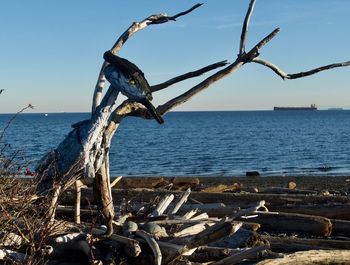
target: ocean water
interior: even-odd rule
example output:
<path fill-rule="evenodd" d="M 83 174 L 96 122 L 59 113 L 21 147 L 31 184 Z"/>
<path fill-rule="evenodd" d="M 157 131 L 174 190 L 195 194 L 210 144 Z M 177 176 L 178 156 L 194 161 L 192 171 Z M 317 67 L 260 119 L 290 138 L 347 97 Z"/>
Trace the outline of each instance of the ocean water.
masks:
<path fill-rule="evenodd" d="M 169 176 L 242 176 L 247 171 L 257 170 L 263 175 L 269 176 L 280 175 L 350 175 L 350 110 L 337 111 L 238 111 L 216 112 L 172 112 L 165 115 L 165 124 L 159 125 L 154 121 L 147 121 L 136 118 L 126 118 L 122 123 L 114 138 L 110 152 L 110 167 L 111 175 L 135 176 L 146 175 Z M 32 169 L 44 154 L 58 145 L 71 129 L 71 124 L 89 118 L 89 113 L 51 113 L 47 116 L 40 114 L 21 114 L 11 124 L 0 143 L 2 148 L 9 154 L 17 153 L 17 157 L 24 158 Z M 13 115 L 9 114 L 0 114 L 0 129 L 4 128 Z M 11 145 L 3 147 L 5 142 Z"/>

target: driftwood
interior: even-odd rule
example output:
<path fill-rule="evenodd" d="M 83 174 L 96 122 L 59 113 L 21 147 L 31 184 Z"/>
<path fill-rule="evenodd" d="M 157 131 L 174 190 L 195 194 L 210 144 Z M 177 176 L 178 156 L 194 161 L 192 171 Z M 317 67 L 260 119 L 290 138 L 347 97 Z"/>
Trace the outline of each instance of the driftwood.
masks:
<path fill-rule="evenodd" d="M 276 231 L 290 233 L 303 233 L 321 236 L 327 236 L 331 235 L 332 229 L 332 224 L 330 219 L 318 216 L 314 216 L 298 214 L 291 213 L 273 212 L 259 212 L 257 217 L 250 219 L 253 221 L 261 224 L 261 229 L 267 231 Z"/>
<path fill-rule="evenodd" d="M 317 249 L 350 249 L 350 241 L 346 240 L 319 239 L 312 239 L 292 237 L 279 237 L 269 236 L 263 235 L 262 237 L 269 242 L 272 250 L 279 252 L 291 252 L 308 250 Z"/>
<path fill-rule="evenodd" d="M 159 203 L 156 208 L 152 213 L 150 216 L 152 217 L 156 217 L 162 215 L 166 210 L 170 204 L 173 200 L 174 199 L 174 195 L 172 194 L 168 195 L 166 195 Z"/>
<path fill-rule="evenodd" d="M 283 205 L 277 206 L 269 205 L 268 209 L 274 212 L 290 212 L 298 214 L 314 215 L 319 216 L 330 218 L 337 218 L 345 220 L 350 220 L 350 204 L 336 204 L 320 205 L 314 204 L 316 205 Z M 197 209 L 206 212 L 210 216 L 221 217 L 226 216 L 238 211 L 238 207 L 227 206 L 222 203 L 210 203 L 206 204 L 184 204 L 178 213 L 183 213 L 188 211 L 191 209 Z M 344 225 L 347 223 L 345 221 Z"/>
<path fill-rule="evenodd" d="M 243 250 L 237 253 L 233 253 L 232 255 L 221 260 L 216 262 L 212 263 L 212 265 L 229 265 L 238 263 L 245 259 L 248 259 L 253 257 L 256 258 L 259 252 L 269 249 L 269 246 L 267 245 L 262 245 L 260 246 L 254 247 L 250 249 Z"/>
<path fill-rule="evenodd" d="M 207 213 L 202 213 L 200 214 L 195 216 L 190 219 L 190 220 L 194 221 L 199 220 L 207 220 L 209 217 Z"/>
<path fill-rule="evenodd" d="M 114 179 L 113 180 L 111 183 L 110 188 L 111 186 L 111 189 L 115 187 L 122 178 L 122 176 L 120 176 Z"/>
<path fill-rule="evenodd" d="M 111 235 L 113 231 L 113 225 L 114 211 L 111 191 L 109 169 L 109 152 L 112 139 L 123 119 L 128 116 L 134 116 L 146 119 L 151 119 L 155 117 L 161 123 L 161 116 L 185 102 L 218 81 L 234 73 L 242 67 L 250 63 L 257 63 L 270 69 L 284 80 L 300 78 L 331 69 L 350 65 L 349 61 L 322 66 L 308 71 L 292 74 L 286 73 L 276 65 L 260 57 L 261 50 L 280 32 L 278 27 L 254 45 L 250 50 L 246 50 L 246 41 L 249 24 L 255 4 L 255 0 L 251 0 L 243 25 L 240 40 L 239 52 L 233 62 L 229 64 L 225 61 L 210 65 L 193 72 L 181 75 L 157 85 L 149 86 L 141 70 L 137 66 L 125 60 L 122 61 L 132 65 L 138 75 L 143 77 L 143 85 L 128 80 L 128 74 L 120 67 L 112 64 L 112 68 L 108 66 L 111 61 L 104 57 L 107 61 L 103 61 L 93 93 L 91 119 L 73 124 L 73 129 L 56 149 L 44 156 L 39 163 L 36 169 L 38 185 L 38 193 L 42 194 L 51 192 L 55 188 L 51 206 L 49 210 L 53 219 L 57 197 L 77 179 L 90 177 L 94 179 L 94 188 L 95 198 L 107 225 L 106 235 Z M 202 5 L 197 3 L 192 8 L 172 16 L 164 14 L 152 15 L 139 22 L 134 22 L 117 40 L 110 50 L 106 53 L 115 58 L 127 40 L 137 32 L 151 25 L 163 24 L 188 14 Z M 149 101 L 152 97 L 150 92 L 156 92 L 182 81 L 202 74 L 220 67 L 224 67 L 219 70 L 185 92 L 155 108 Z M 102 96 L 104 86 L 109 75 L 104 71 L 117 75 L 116 80 L 109 79 L 111 84 L 106 93 Z M 119 91 L 128 96 L 128 99 L 116 107 Z M 136 90 L 141 94 L 147 89 L 147 101 L 145 94 L 141 97 L 131 92 Z M 255 197 L 254 201 L 268 200 L 268 198 Z"/>
<path fill-rule="evenodd" d="M 349 236 L 350 234 L 350 221 L 347 220 L 331 219 L 332 225 L 332 235 L 338 235 Z"/>
<path fill-rule="evenodd" d="M 180 231 L 173 234 L 173 236 L 177 238 L 190 236 L 193 235 L 197 234 L 201 232 L 207 228 L 207 226 L 210 226 L 214 224 L 215 223 L 199 223 L 185 228 Z"/>
<path fill-rule="evenodd" d="M 337 219 L 350 220 L 350 203 L 346 203 L 342 204 L 338 203 L 316 204 L 309 204 L 308 205 L 306 201 L 305 204 L 289 205 L 274 205 L 272 204 L 268 206 L 271 211 L 290 212 L 304 214 L 321 216 L 329 218 Z"/>
<path fill-rule="evenodd" d="M 234 225 L 229 222 L 228 223 L 225 219 L 221 221 L 199 233 L 193 237 L 187 240 L 184 247 L 183 247 L 173 254 L 168 256 L 164 262 L 164 264 L 171 264 L 179 257 L 184 253 L 191 249 L 194 249 L 200 246 L 205 245 L 222 237 L 226 235 L 229 235 L 234 233 L 240 228 L 240 224 Z"/>
<path fill-rule="evenodd" d="M 199 178 L 191 177 L 176 177 L 171 180 L 171 182 L 172 184 L 179 187 L 185 186 L 189 186 L 190 187 L 198 185 L 200 183 Z"/>
<path fill-rule="evenodd" d="M 293 254 L 288 255 L 283 258 L 278 259 L 261 261 L 256 265 L 293 265 L 298 264 L 298 265 L 321 264 L 335 264 L 333 265 L 340 264 L 349 264 L 350 258 L 350 250 L 314 250 L 310 251 L 297 252 Z"/>
<path fill-rule="evenodd" d="M 201 202 L 202 203 L 223 203 L 226 205 L 237 207 L 248 207 L 253 205 L 258 201 L 265 200 L 268 206 L 273 205 L 285 205 L 289 203 L 294 205 L 317 204 L 339 203 L 344 204 L 350 203 L 350 198 L 346 196 L 332 196 L 314 195 L 292 194 L 270 194 L 248 193 L 207 193 L 192 191 L 191 194 L 191 198 Z M 156 191 L 148 189 L 130 189 L 126 190 L 120 189 L 113 189 L 112 194 L 114 202 L 120 203 L 123 199 L 130 200 L 137 202 L 149 201 L 158 196 L 162 197 L 168 194 L 168 191 L 164 190 L 158 190 Z M 94 202 L 92 191 L 92 189 L 84 189 L 82 192 L 82 204 L 87 205 Z M 73 205 L 74 192 L 69 190 L 62 194 L 60 201 L 64 204 Z M 172 194 L 177 195 L 183 194 L 181 191 L 172 191 Z"/>
<path fill-rule="evenodd" d="M 189 257 L 189 260 L 195 262 L 203 263 L 207 262 L 220 260 L 225 258 L 231 255 L 231 254 L 239 252 L 241 250 L 227 248 L 223 248 L 204 246 L 202 246 L 197 248 L 195 252 Z"/>
<path fill-rule="evenodd" d="M 197 215 L 198 210 L 196 209 L 189 211 L 184 214 L 183 217 L 184 220 L 188 220 L 192 218 L 196 213 Z"/>
<path fill-rule="evenodd" d="M 258 245 L 268 245 L 268 241 L 262 237 L 257 233 L 256 232 L 244 229 L 239 229 L 237 232 L 231 235 L 228 235 L 217 240 L 209 244 L 208 245 L 212 247 L 217 247 L 233 249 L 251 247 Z"/>
<path fill-rule="evenodd" d="M 141 253 L 141 249 L 138 241 L 130 238 L 114 234 L 112 234 L 109 238 L 112 240 L 125 245 L 125 250 L 128 255 L 129 256 L 136 257 Z M 105 230 L 93 228 L 91 230 L 92 235 L 100 236 L 104 234 L 105 232 Z M 86 228 L 87 231 L 90 229 Z"/>
<path fill-rule="evenodd" d="M 178 200 L 173 206 L 174 207 L 169 208 L 168 214 L 172 215 L 177 213 L 180 208 L 187 200 L 187 199 L 189 196 L 191 192 L 191 189 L 189 188 L 183 193 L 184 194 L 180 196 Z"/>
<path fill-rule="evenodd" d="M 144 189 L 112 189 L 109 172 L 109 152 L 112 138 L 124 118 L 130 116 L 151 119 L 155 117 L 142 103 L 147 101 L 134 101 L 131 96 L 117 107 L 116 103 L 119 91 L 131 89 L 136 80 L 129 80 L 119 68 L 114 71 L 120 76 L 116 85 L 112 83 L 102 98 L 102 93 L 106 80 L 104 72 L 109 63 L 103 62 L 94 91 L 91 118 L 73 125 L 73 129 L 56 149 L 46 155 L 40 162 L 36 170 L 38 183 L 37 194 L 51 196 L 51 203 L 47 211 L 50 222 L 49 228 L 54 228 L 56 208 L 59 197 L 64 193 L 61 203 L 75 205 L 76 213 L 76 223 L 81 222 L 83 210 L 79 207 L 94 204 L 89 216 L 93 224 L 101 212 L 104 219 L 105 227 L 95 228 L 96 224 L 74 225 L 84 233 L 64 235 L 53 244 L 52 248 L 43 246 L 43 256 L 56 249 L 72 246 L 77 249 L 92 262 L 100 263 L 104 260 L 109 260 L 113 253 L 120 256 L 119 263 L 124 263 L 126 258 L 139 263 L 145 257 L 150 257 L 151 253 L 143 253 L 139 243 L 147 243 L 152 250 L 155 264 L 177 264 L 179 257 L 190 256 L 199 247 L 211 245 L 233 248 L 238 245 L 252 248 L 233 253 L 213 264 L 231 264 L 242 260 L 268 248 L 269 242 L 256 232 L 242 229 L 242 223 L 233 222 L 238 218 L 246 219 L 248 215 L 258 215 L 255 219 L 263 229 L 293 233 L 298 232 L 327 235 L 331 233 L 332 225 L 329 219 L 323 217 L 281 213 L 259 212 L 260 207 L 267 211 L 270 206 L 317 204 L 323 205 L 333 203 L 350 204 L 349 196 L 332 196 L 300 194 L 226 193 L 191 192 L 191 198 L 200 204 L 211 203 L 223 203 L 230 207 L 221 207 L 230 212 L 223 218 L 217 221 L 217 216 L 211 217 L 204 211 L 191 210 L 182 216 L 176 216 L 177 210 L 184 203 L 187 195 L 180 192 L 157 191 Z M 262 64 L 272 70 L 283 79 L 294 79 L 337 67 L 348 66 L 350 62 L 337 63 L 316 68 L 309 71 L 293 74 L 287 74 L 273 64 L 259 57 L 263 47 L 271 41 L 279 32 L 279 27 L 256 43 L 250 50 L 246 50 L 246 41 L 249 23 L 256 0 L 251 0 L 243 25 L 238 55 L 229 65 L 226 61 L 216 63 L 147 88 L 151 92 L 160 91 L 176 83 L 222 67 L 222 68 L 185 92 L 157 107 L 152 113 L 158 113 L 158 121 L 161 120 L 160 116 L 179 106 L 211 85 L 250 63 Z M 183 233 L 181 238 L 175 238 L 165 235 L 162 239 L 157 241 L 150 235 L 134 228 L 127 231 L 129 237 L 121 236 L 121 223 L 125 223 L 127 212 L 131 207 L 125 204 L 152 202 L 157 195 L 163 199 L 154 210 L 151 204 L 148 210 L 141 211 L 139 206 L 134 217 L 143 223 L 133 224 L 146 230 L 149 221 L 159 220 L 154 224 L 165 223 L 171 231 L 172 224 Z M 135 33 L 151 25 L 160 24 L 172 21 L 191 12 L 202 5 L 198 4 L 185 11 L 172 16 L 164 14 L 152 15 L 141 21 L 133 23 L 120 37 L 112 47 L 108 54 L 117 55 L 124 43 Z M 88 177 L 92 179 L 93 189 L 67 190 L 77 180 Z M 169 186 L 185 189 L 190 186 L 199 184 L 199 180 L 194 178 L 190 181 L 175 177 Z M 119 222 L 115 220 L 113 200 L 124 205 L 118 209 L 123 217 Z M 182 232 L 191 224 L 201 223 L 205 223 L 205 229 L 200 225 L 197 233 Z M 171 219 L 163 215 L 175 195 L 181 198 L 169 212 Z M 2 248 L 0 254 L 5 258 L 18 253 Z M 349 252 L 342 252 L 337 256 L 338 260 L 344 260 Z M 31 249 L 38 242 L 31 242 L 24 247 Z M 72 199 L 81 192 L 81 200 L 76 200 Z M 150 184 L 152 188 L 158 187 L 160 182 Z M 302 256 L 302 261 L 312 256 L 312 252 L 308 257 Z M 33 251 L 32 256 L 38 255 L 38 251 Z M 338 222 L 338 228 L 346 223 Z M 328 252 L 329 256 L 333 256 L 335 252 Z M 19 259 L 26 259 L 19 253 Z M 100 254 L 98 245 L 103 250 Z"/>
<path fill-rule="evenodd" d="M 154 255 L 154 264 L 157 265 L 161 265 L 162 259 L 162 254 L 160 250 L 159 246 L 153 237 L 144 231 L 140 230 L 141 231 L 136 231 L 136 235 L 146 240 L 146 241 L 152 250 Z"/>

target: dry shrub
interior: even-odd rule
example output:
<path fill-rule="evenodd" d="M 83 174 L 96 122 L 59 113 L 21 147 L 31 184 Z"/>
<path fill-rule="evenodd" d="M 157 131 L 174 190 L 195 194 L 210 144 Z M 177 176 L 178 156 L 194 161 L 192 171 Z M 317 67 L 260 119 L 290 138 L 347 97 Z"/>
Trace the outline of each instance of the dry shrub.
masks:
<path fill-rule="evenodd" d="M 47 204 L 46 200 L 37 201 L 35 194 L 35 186 L 33 180 L 24 181 L 11 176 L 4 176 L 0 178 L 0 232 L 0 248 L 4 248 L 13 250 L 27 254 L 26 264 L 41 264 L 40 252 L 45 246 L 49 236 L 54 228 L 50 223 L 50 219 L 46 214 L 47 208 Z"/>

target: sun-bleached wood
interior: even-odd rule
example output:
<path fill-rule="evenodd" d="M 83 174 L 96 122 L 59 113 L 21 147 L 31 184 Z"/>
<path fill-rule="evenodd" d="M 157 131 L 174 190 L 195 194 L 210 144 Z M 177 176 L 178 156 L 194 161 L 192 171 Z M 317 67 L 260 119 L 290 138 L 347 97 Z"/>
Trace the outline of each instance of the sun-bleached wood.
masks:
<path fill-rule="evenodd" d="M 256 2 L 256 0 L 251 0 L 243 23 L 240 42 L 239 54 L 242 55 L 245 51 L 245 44 L 249 25 L 251 16 L 253 12 L 254 7 Z"/>
<path fill-rule="evenodd" d="M 42 159 L 37 168 L 39 185 L 38 189 L 39 193 L 50 192 L 56 184 L 61 186 L 59 194 L 72 184 L 77 179 L 86 177 L 94 178 L 95 197 L 99 204 L 103 215 L 108 226 L 107 234 L 112 234 L 113 230 L 112 224 L 114 213 L 109 171 L 109 151 L 112 138 L 124 118 L 128 116 L 135 116 L 147 119 L 153 118 L 148 111 L 141 104 L 127 100 L 116 106 L 118 91 L 114 87 L 110 86 L 102 98 L 102 91 L 105 84 L 105 78 L 102 71 L 108 63 L 104 62 L 101 69 L 93 95 L 91 119 L 73 125 L 73 129 L 54 151 L 50 152 Z M 174 78 L 153 87 L 154 92 L 164 89 L 176 83 L 224 66 L 224 68 L 215 72 L 185 92 L 162 104 L 157 107 L 158 112 L 162 115 L 182 104 L 220 80 L 234 73 L 243 66 L 253 62 L 265 65 L 285 79 L 295 79 L 338 67 L 349 66 L 350 62 L 340 63 L 319 67 L 310 71 L 293 74 L 286 74 L 274 65 L 259 58 L 261 49 L 279 33 L 278 27 L 260 41 L 247 52 L 245 45 L 247 33 L 255 2 L 251 0 L 243 25 L 239 51 L 237 56 L 231 64 L 226 65 L 225 61 L 220 62 Z M 141 21 L 133 23 L 118 39 L 111 49 L 112 54 L 117 54 L 121 49 L 126 41 L 134 34 L 150 25 L 160 24 L 175 20 L 179 17 L 186 15 L 202 5 L 197 4 L 189 9 L 172 16 L 164 14 L 152 15 Z M 54 213 L 54 208 L 49 210 Z"/>
<path fill-rule="evenodd" d="M 236 264 L 240 262 L 245 259 L 255 257 L 256 259 L 257 254 L 265 250 L 268 250 L 270 246 L 266 245 L 262 245 L 260 246 L 255 247 L 248 249 L 240 251 L 242 252 L 234 253 L 230 256 L 219 261 L 212 263 L 212 265 L 229 265 Z"/>
<path fill-rule="evenodd" d="M 136 230 L 136 235 L 146 240 L 146 241 L 152 250 L 154 255 L 154 264 L 157 265 L 161 265 L 162 259 L 162 254 L 158 244 L 154 238 L 149 234 L 146 232 L 142 230 L 138 230 L 137 232 Z"/>
<path fill-rule="evenodd" d="M 270 260 L 265 260 L 257 263 L 257 265 L 293 265 L 298 264 L 298 265 L 321 264 L 349 264 L 350 258 L 350 250 L 313 250 L 309 251 L 303 251 L 294 253 L 286 256 L 282 258 Z"/>
<path fill-rule="evenodd" d="M 121 49 L 125 42 L 134 34 L 150 25 L 154 24 L 158 24 L 165 23 L 171 21 L 175 21 L 177 17 L 183 16 L 191 12 L 197 8 L 201 6 L 201 4 L 197 4 L 185 11 L 170 17 L 164 13 L 150 16 L 143 20 L 139 22 L 135 22 L 122 34 L 111 48 L 111 52 L 116 55 Z M 101 102 L 102 94 L 106 79 L 103 72 L 108 63 L 104 61 L 101 68 L 95 88 L 93 96 L 92 107 L 92 113 L 94 113 Z"/>
<path fill-rule="evenodd" d="M 191 190 L 189 187 L 179 198 L 173 206 L 172 208 L 169 208 L 168 213 L 168 215 L 172 215 L 176 214 L 181 207 L 187 200 L 191 192 Z"/>

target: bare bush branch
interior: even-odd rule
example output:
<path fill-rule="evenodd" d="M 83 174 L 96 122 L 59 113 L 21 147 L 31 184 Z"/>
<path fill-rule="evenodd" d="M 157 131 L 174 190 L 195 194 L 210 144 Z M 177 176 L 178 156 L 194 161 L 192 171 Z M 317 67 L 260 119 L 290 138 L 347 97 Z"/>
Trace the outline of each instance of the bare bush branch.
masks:
<path fill-rule="evenodd" d="M 5 132 L 11 124 L 16 118 L 17 116 L 23 112 L 28 109 L 33 109 L 34 107 L 33 105 L 29 104 L 27 104 L 29 105 L 23 108 L 15 114 L 13 116 L 7 123 L 3 130 L 1 131 L 0 138 L 0 142 L 4 136 Z"/>

